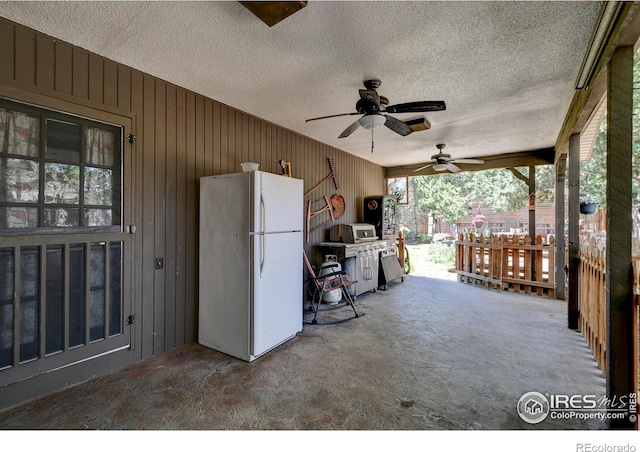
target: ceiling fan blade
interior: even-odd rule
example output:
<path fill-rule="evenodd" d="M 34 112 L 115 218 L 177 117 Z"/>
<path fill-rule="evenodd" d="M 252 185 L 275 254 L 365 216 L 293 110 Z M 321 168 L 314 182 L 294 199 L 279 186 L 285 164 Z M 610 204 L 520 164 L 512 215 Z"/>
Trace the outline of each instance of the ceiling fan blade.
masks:
<path fill-rule="evenodd" d="M 357 120 L 344 130 L 338 137 L 339 138 L 344 138 L 350 135 L 356 130 L 358 129 L 360 125 L 359 120 Z"/>
<path fill-rule="evenodd" d="M 484 164 L 484 160 L 474 159 L 467 159 L 461 158 L 463 159 L 454 159 L 449 161 L 449 163 L 455 163 L 474 164 Z"/>
<path fill-rule="evenodd" d="M 450 172 L 455 173 L 460 172 L 461 170 L 459 167 L 454 164 L 450 162 L 447 163 L 447 168 Z"/>
<path fill-rule="evenodd" d="M 355 112 L 351 113 L 347 113 L 331 115 L 319 117 L 308 119 L 304 122 L 307 122 L 317 120 L 330 118 L 343 116 L 354 115 L 358 115 L 361 113 Z"/>
<path fill-rule="evenodd" d="M 435 163 L 431 163 L 427 165 L 426 165 L 416 169 L 416 170 L 413 171 L 416 172 L 417 172 L 430 167 Z"/>
<path fill-rule="evenodd" d="M 406 136 L 412 133 L 413 131 L 407 124 L 400 120 L 391 116 L 386 115 L 386 120 L 384 125 L 391 130 L 403 136 Z"/>
<path fill-rule="evenodd" d="M 413 102 L 393 105 L 386 107 L 386 111 L 390 113 L 415 113 L 424 112 L 439 111 L 446 110 L 446 106 L 444 101 L 421 101 L 417 102 Z"/>

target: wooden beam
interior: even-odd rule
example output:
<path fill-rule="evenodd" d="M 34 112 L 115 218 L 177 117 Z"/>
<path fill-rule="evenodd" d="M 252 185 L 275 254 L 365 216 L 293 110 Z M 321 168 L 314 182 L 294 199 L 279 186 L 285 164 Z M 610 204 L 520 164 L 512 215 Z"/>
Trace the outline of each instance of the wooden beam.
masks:
<path fill-rule="evenodd" d="M 568 220 L 569 220 L 568 231 L 568 328 L 578 330 L 578 295 L 580 266 L 579 251 L 579 191 L 580 187 L 579 182 L 580 156 L 580 138 L 579 134 L 575 134 L 570 137 L 569 144 L 569 205 Z"/>
<path fill-rule="evenodd" d="M 621 4 L 614 22 L 606 34 L 602 42 L 599 59 L 594 64 L 591 77 L 585 89 L 576 89 L 555 146 L 557 152 L 554 159 L 554 163 L 567 154 L 568 150 L 568 143 L 571 135 L 581 132 L 599 101 L 604 94 L 607 86 L 607 75 L 606 66 L 615 49 L 616 45 L 619 41 L 638 40 L 638 24 L 640 17 L 640 8 L 633 2 L 603 2 L 602 8 L 610 7 L 614 3 Z"/>
<path fill-rule="evenodd" d="M 529 178 L 523 174 L 515 168 L 506 168 L 511 171 L 513 175 L 524 182 L 529 186 Z"/>
<path fill-rule="evenodd" d="M 575 90 L 574 97 L 572 103 L 557 141 L 556 146 L 557 151 L 554 159 L 556 163 L 560 159 L 566 157 L 568 152 L 568 142 L 572 134 L 579 134 L 583 130 L 591 116 L 597 107 L 600 101 L 606 92 L 607 80 L 606 72 L 593 82 L 595 83 L 586 90 Z"/>
<path fill-rule="evenodd" d="M 540 150 L 517 152 L 481 157 L 472 157 L 476 159 L 484 160 L 484 164 L 456 164 L 464 171 L 477 171 L 491 169 L 529 166 L 546 165 L 553 164 L 554 160 L 555 152 L 554 148 L 545 148 Z M 422 162 L 424 163 L 385 168 L 385 177 L 409 176 L 430 175 L 443 174 L 443 172 L 437 172 L 430 167 L 415 173 L 416 169 L 428 164 L 430 162 Z"/>
<path fill-rule="evenodd" d="M 633 94 L 633 76 L 634 50 L 632 46 L 617 48 L 609 64 L 608 88 L 606 181 L 607 229 L 606 252 L 606 322 L 607 338 L 606 351 L 607 355 L 606 364 L 607 395 L 610 400 L 626 398 L 635 390 L 634 348 L 635 334 L 634 327 L 633 276 L 631 256 L 632 200 Z M 609 423 L 610 428 L 621 429 L 634 429 L 635 423 L 625 419 L 611 419 Z"/>
<path fill-rule="evenodd" d="M 555 207 L 556 228 L 555 226 L 556 250 L 555 287 L 555 295 L 557 299 L 563 300 L 566 298 L 565 283 L 566 279 L 565 270 L 565 187 L 566 157 L 556 162 Z"/>

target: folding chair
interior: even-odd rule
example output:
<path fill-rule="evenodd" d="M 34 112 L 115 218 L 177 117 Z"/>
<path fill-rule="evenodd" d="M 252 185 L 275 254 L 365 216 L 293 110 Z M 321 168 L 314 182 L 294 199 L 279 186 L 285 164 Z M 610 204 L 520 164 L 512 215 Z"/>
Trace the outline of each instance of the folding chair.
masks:
<path fill-rule="evenodd" d="M 356 281 L 350 279 L 348 274 L 344 270 L 334 271 L 323 275 L 317 276 L 305 252 L 303 250 L 303 258 L 308 271 L 313 285 L 312 290 L 312 295 L 309 307 L 305 311 L 305 315 L 313 315 L 311 319 L 303 318 L 303 322 L 309 324 L 333 324 L 342 323 L 365 315 L 364 313 L 360 314 L 356 311 L 352 298 L 348 291 L 348 287 L 356 283 Z M 318 312 L 335 310 L 349 305 L 353 311 L 354 315 L 347 318 L 337 319 L 322 321 L 317 319 Z M 342 292 L 344 302 L 330 307 L 321 307 L 323 294 L 339 288 Z"/>

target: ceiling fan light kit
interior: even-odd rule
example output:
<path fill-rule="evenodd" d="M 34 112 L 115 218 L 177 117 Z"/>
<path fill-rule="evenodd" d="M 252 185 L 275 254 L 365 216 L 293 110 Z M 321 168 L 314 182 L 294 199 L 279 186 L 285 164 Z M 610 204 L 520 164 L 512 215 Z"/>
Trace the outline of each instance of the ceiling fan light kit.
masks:
<path fill-rule="evenodd" d="M 364 129 L 369 130 L 376 129 L 384 125 L 386 121 L 386 117 L 379 113 L 375 113 L 373 114 L 365 115 L 358 120 L 359 123 Z"/>

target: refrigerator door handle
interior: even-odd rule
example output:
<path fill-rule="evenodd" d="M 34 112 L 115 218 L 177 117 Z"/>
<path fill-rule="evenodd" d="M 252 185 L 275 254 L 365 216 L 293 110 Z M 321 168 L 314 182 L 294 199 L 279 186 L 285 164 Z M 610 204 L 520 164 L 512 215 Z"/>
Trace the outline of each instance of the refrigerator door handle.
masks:
<path fill-rule="evenodd" d="M 264 238 L 266 219 L 266 209 L 264 197 L 264 191 L 260 189 L 260 252 L 260 278 L 262 278 L 265 258 L 265 249 Z"/>
<path fill-rule="evenodd" d="M 260 230 L 259 232 L 263 233 L 267 231 L 265 231 L 266 223 L 266 209 L 264 197 L 264 193 L 261 189 L 260 196 Z"/>
<path fill-rule="evenodd" d="M 265 258 L 265 238 L 264 234 L 260 234 L 260 278 L 262 278 L 264 266 Z"/>

